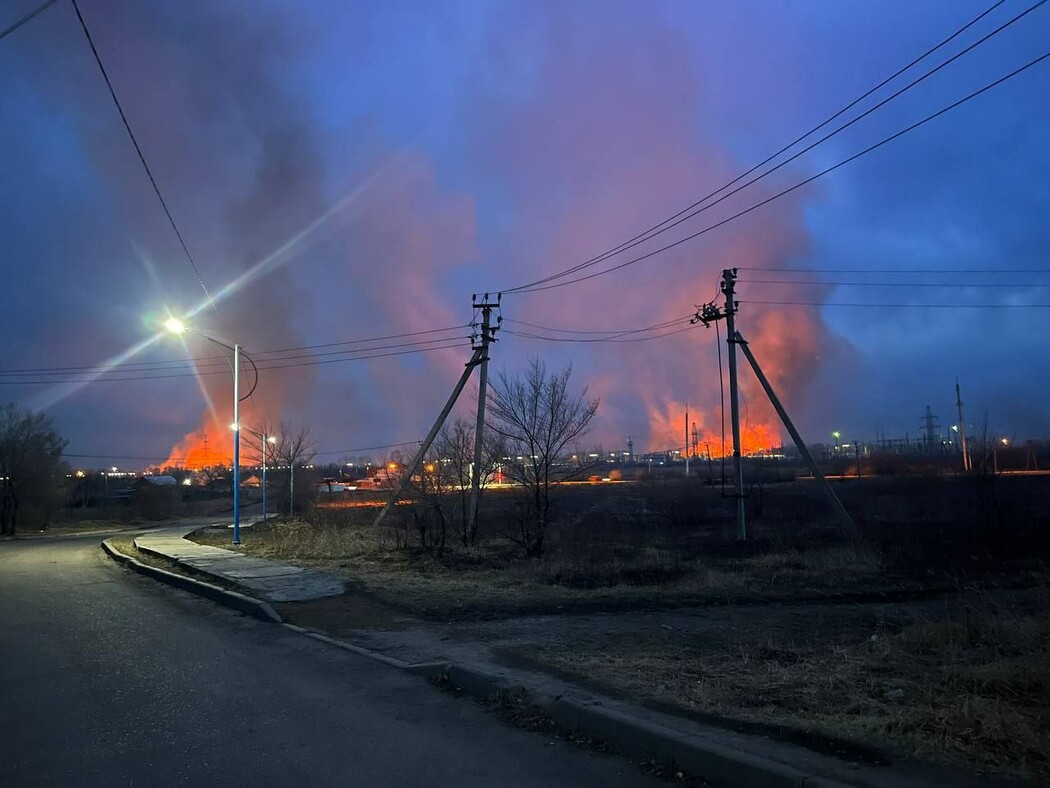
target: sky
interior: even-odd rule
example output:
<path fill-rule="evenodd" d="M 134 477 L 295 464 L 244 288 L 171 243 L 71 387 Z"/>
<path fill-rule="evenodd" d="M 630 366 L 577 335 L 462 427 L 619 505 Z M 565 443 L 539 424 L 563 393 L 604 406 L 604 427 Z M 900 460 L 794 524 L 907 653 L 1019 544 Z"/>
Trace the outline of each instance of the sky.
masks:
<path fill-rule="evenodd" d="M 160 336 L 160 323 L 173 314 L 215 340 L 243 346 L 260 371 L 241 423 L 309 427 L 324 461 L 386 454 L 380 446 L 420 440 L 439 412 L 470 356 L 471 294 L 501 293 L 502 326 L 491 352 L 492 377 L 517 375 L 534 355 L 555 370 L 572 363 L 574 386 L 602 400 L 589 443 L 609 449 L 658 450 L 682 445 L 686 407 L 703 441 L 720 442 L 722 403 L 716 330 L 688 324 L 697 307 L 717 297 L 722 269 L 739 269 L 737 325 L 809 442 L 917 436 L 928 404 L 945 434 L 956 421 L 955 380 L 960 380 L 969 430 L 1019 439 L 1050 439 L 1050 261 L 1050 59 L 828 173 L 824 171 L 1047 53 L 1050 8 L 1040 6 L 995 33 L 1032 3 L 1005 0 L 943 47 L 674 227 L 546 289 L 517 290 L 616 248 L 730 182 L 833 115 L 990 8 L 992 0 L 660 2 L 361 2 L 79 0 L 80 10 L 135 137 L 194 262 L 184 253 L 128 136 L 69 0 L 60 0 L 0 41 L 0 293 L 0 397 L 52 415 L 77 465 L 135 467 L 185 455 L 207 435 L 212 447 L 228 446 L 233 383 L 221 349 L 196 334 Z M 741 369 L 745 449 L 776 445 L 785 437 L 750 370 Z M 0 0 L 0 31 L 39 5 L 38 0 Z M 894 98 L 894 93 L 988 34 L 988 39 Z M 456 412 L 471 419 L 478 387 L 470 382 Z M 890 100 L 824 141 L 820 139 L 886 99 Z"/>

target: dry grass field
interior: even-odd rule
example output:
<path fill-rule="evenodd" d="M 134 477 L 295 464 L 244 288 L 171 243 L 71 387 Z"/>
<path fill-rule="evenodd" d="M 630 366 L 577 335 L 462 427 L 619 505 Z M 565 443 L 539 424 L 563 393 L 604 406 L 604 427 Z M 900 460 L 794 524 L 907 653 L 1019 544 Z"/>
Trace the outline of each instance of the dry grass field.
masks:
<path fill-rule="evenodd" d="M 1050 478 L 987 476 L 844 480 L 835 486 L 858 526 L 859 539 L 846 540 L 812 481 L 750 485 L 747 503 L 751 531 L 745 543 L 732 538 L 732 504 L 717 487 L 679 482 L 579 485 L 559 492 L 556 515 L 543 556 L 529 559 L 509 537 L 520 508 L 516 491 L 491 491 L 484 501 L 481 537 L 465 547 L 450 530 L 441 549 L 429 521 L 405 506 L 379 530 L 372 526 L 375 507 L 331 506 L 314 510 L 307 519 L 253 528 L 245 543 L 253 553 L 340 571 L 375 599 L 418 617 L 445 622 L 497 622 L 503 634 L 517 630 L 515 656 L 636 699 L 700 716 L 773 727 L 783 735 L 805 734 L 956 765 L 980 772 L 1050 780 Z M 536 616 L 564 618 L 566 636 L 553 640 L 528 634 Z M 638 611 L 665 611 L 673 623 L 653 628 Z"/>

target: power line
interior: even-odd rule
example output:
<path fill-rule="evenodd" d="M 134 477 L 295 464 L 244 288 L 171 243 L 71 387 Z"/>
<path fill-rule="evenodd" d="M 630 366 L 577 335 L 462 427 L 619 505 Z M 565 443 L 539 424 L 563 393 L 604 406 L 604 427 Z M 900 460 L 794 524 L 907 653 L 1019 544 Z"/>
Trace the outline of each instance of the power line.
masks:
<path fill-rule="evenodd" d="M 174 232 L 213 310 L 218 314 L 216 305 L 204 282 L 197 265 L 171 213 L 125 114 L 84 19 L 78 5 L 77 0 L 71 0 L 74 9 L 96 62 L 118 112 L 143 167 Z"/>
<path fill-rule="evenodd" d="M 1050 274 L 1050 269 L 869 269 L 845 269 L 841 268 L 833 269 L 789 269 L 769 267 L 737 266 L 738 270 L 745 271 L 774 272 L 784 274 L 841 274 L 902 275 L 966 275 L 1029 274 Z"/>
<path fill-rule="evenodd" d="M 825 141 L 908 90 L 1015 22 L 1046 1 L 1039 2 L 886 99 L 775 167 L 700 210 L 689 213 L 708 200 L 729 188 L 775 159 L 842 115 L 936 51 L 942 48 L 1001 5 L 1005 0 L 999 0 L 986 10 L 931 48 L 808 131 L 732 180 L 673 215 L 636 236 L 601 254 L 563 271 L 518 287 L 504 290 L 504 293 L 520 292 L 563 277 L 592 266 L 656 236 L 720 202 L 758 180 L 765 177 L 809 150 Z"/>
<path fill-rule="evenodd" d="M 505 329 L 508 334 L 520 337 L 551 342 L 574 343 L 620 343 L 649 341 L 693 330 L 695 326 L 690 325 L 675 330 L 643 337 L 623 338 L 618 336 L 603 338 L 584 338 L 550 337 Z"/>
<path fill-rule="evenodd" d="M 612 334 L 619 335 L 657 330 L 681 322 L 690 318 L 690 314 L 642 328 L 626 330 L 622 329 L 608 329 L 592 330 L 557 328 L 544 326 L 524 321 L 507 318 L 503 321 L 526 326 L 536 329 L 556 333 L 565 333 L 586 335 L 591 334 Z"/>
<path fill-rule="evenodd" d="M 384 445 L 355 448 L 351 449 L 316 452 L 314 456 L 321 456 L 341 454 L 348 455 L 369 451 L 408 446 L 415 446 L 419 445 L 423 442 L 418 440 L 415 441 L 395 443 Z"/>
<path fill-rule="evenodd" d="M 864 156 L 964 104 L 1035 66 L 1050 57 L 1050 50 L 1013 71 L 893 134 L 801 181 L 728 217 L 666 245 L 614 266 L 583 276 L 528 289 L 519 288 L 517 292 L 537 292 L 575 284 L 625 268 L 679 246 L 746 215 Z"/>
<path fill-rule="evenodd" d="M 0 385 L 53 385 L 75 383 L 103 383 L 169 379 L 227 374 L 225 370 L 168 374 L 118 377 L 103 377 L 72 379 L 32 380 L 0 380 Z M 459 342 L 435 347 L 396 351 L 394 352 L 335 359 L 274 365 L 259 365 L 258 370 L 274 370 L 312 366 L 352 361 L 360 361 L 464 347 L 470 347 L 470 342 Z"/>
<path fill-rule="evenodd" d="M 161 461 L 171 458 L 172 455 L 165 454 L 161 455 L 145 456 L 119 455 L 72 453 L 62 452 L 62 458 L 88 459 L 122 460 Z M 173 455 L 182 459 L 186 459 L 186 457 L 181 455 Z"/>
<path fill-rule="evenodd" d="M 48 0 L 39 6 L 25 15 L 21 18 L 2 31 L 0 31 L 0 41 L 34 18 L 55 3 L 58 0 Z"/>
<path fill-rule="evenodd" d="M 327 347 L 331 347 L 358 344 L 417 336 L 437 333 L 441 333 L 468 328 L 470 324 L 461 324 L 437 329 L 430 329 L 376 337 L 365 339 L 360 339 L 279 349 L 264 351 L 258 351 L 256 355 L 272 353 L 279 353 Z"/>
<path fill-rule="evenodd" d="M 198 366 L 223 366 L 228 363 L 228 359 L 221 355 L 146 362 L 136 362 L 121 364 L 118 369 L 122 371 L 150 371 L 157 367 L 176 365 L 176 369 L 200 368 Z M 404 338 L 435 333 L 444 333 L 469 327 L 464 325 L 398 334 L 342 342 L 326 343 L 289 348 L 257 351 L 252 351 L 252 355 L 256 357 L 301 350 L 377 342 L 388 339 Z M 84 366 L 31 368 L 0 370 L 0 376 L 24 374 L 37 374 L 66 373 L 99 370 L 97 365 Z M 403 343 L 403 344 L 343 351 L 343 353 L 355 353 L 387 348 L 404 346 L 417 343 Z M 431 342 L 450 341 L 452 337 L 431 340 Z M 277 361 L 282 359 L 275 357 L 261 359 L 265 361 Z M 334 352 L 316 355 L 334 355 Z M 289 359 L 307 356 L 289 356 Z"/>
<path fill-rule="evenodd" d="M 333 351 L 313 354 L 309 353 L 282 356 L 263 359 L 262 362 L 276 362 L 308 358 L 313 359 L 326 356 L 339 355 L 348 357 L 340 359 L 332 359 L 332 361 L 355 360 L 356 356 L 348 355 L 368 353 L 376 351 L 419 346 L 453 341 L 455 339 L 469 339 L 469 337 L 444 337 L 436 339 L 369 347 L 355 350 Z M 134 371 L 149 372 L 176 372 L 182 370 L 190 372 L 220 368 L 224 371 L 230 365 L 228 359 L 225 363 L 217 362 L 198 364 L 184 364 L 180 366 L 137 370 L 125 370 L 122 366 L 98 373 L 102 375 Z M 67 375 L 72 373 L 54 372 L 34 372 L 32 373 L 21 373 L 21 376 L 48 377 Z M 242 354 L 255 368 L 255 363 L 247 353 L 242 350 Z M 263 369 L 281 368 L 271 363 L 267 366 L 257 367 Z M 12 373 L 2 372 L 0 377 L 11 377 Z"/>
<path fill-rule="evenodd" d="M 884 308 L 993 308 L 997 309 L 1034 308 L 1050 308 L 1050 303 L 1011 304 L 995 303 L 855 303 L 811 301 L 763 300 L 742 299 L 737 302 L 741 304 L 766 305 L 792 305 L 830 307 L 861 307 Z"/>
<path fill-rule="evenodd" d="M 939 288 L 991 288 L 1008 289 L 1042 287 L 1050 287 L 1050 283 L 961 283 L 955 282 L 943 283 L 879 282 L 864 282 L 813 280 L 805 281 L 793 280 L 738 279 L 738 283 L 749 284 L 776 285 L 818 285 L 852 287 L 893 287 L 914 288 L 918 287 Z"/>

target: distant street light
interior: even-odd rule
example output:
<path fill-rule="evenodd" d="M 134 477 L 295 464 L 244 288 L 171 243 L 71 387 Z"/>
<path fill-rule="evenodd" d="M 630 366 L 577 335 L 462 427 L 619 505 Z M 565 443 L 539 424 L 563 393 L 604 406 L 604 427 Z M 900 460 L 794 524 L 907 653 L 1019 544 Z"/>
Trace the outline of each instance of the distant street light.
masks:
<path fill-rule="evenodd" d="M 240 401 L 239 372 L 241 349 L 237 343 L 231 346 L 195 329 L 173 316 L 164 322 L 165 329 L 171 333 L 180 335 L 188 331 L 221 347 L 232 352 L 233 394 L 233 423 L 231 427 L 234 432 L 234 473 L 233 488 L 234 504 L 233 545 L 241 544 L 240 534 L 240 461 L 239 444 L 240 430 L 239 407 Z M 250 358 L 244 354 L 256 371 L 255 385 L 258 383 L 258 372 Z"/>
<path fill-rule="evenodd" d="M 261 454 L 262 518 L 264 524 L 267 518 L 267 499 L 266 476 L 266 458 L 267 444 L 275 445 L 278 441 L 275 436 L 256 431 L 249 428 L 244 428 L 249 432 L 259 438 L 261 442 Z"/>

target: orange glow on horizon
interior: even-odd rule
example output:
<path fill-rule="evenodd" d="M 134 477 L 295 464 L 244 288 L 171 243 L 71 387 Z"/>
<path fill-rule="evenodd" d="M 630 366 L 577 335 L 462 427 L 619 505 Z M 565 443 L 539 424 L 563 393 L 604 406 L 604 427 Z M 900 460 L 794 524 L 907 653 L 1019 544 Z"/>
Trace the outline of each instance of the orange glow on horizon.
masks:
<path fill-rule="evenodd" d="M 671 448 L 683 449 L 685 445 L 685 404 L 673 401 L 668 401 L 663 404 L 650 407 L 648 451 L 662 451 Z M 742 455 L 761 453 L 782 445 L 782 436 L 775 418 L 763 408 L 761 414 L 750 413 L 746 421 L 742 413 L 741 433 Z M 705 410 L 690 409 L 690 444 L 692 444 L 692 429 L 696 426 L 697 440 L 695 445 L 688 446 L 687 452 L 690 457 L 706 455 L 709 448 L 712 457 L 722 457 L 722 443 L 719 407 Z M 733 447 L 729 415 L 727 406 L 726 420 L 725 455 L 731 455 Z"/>

